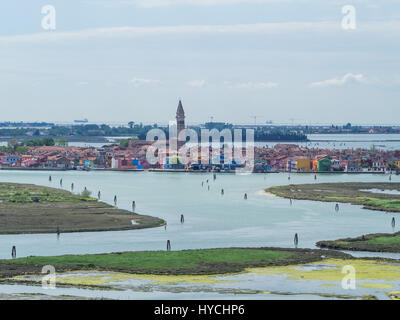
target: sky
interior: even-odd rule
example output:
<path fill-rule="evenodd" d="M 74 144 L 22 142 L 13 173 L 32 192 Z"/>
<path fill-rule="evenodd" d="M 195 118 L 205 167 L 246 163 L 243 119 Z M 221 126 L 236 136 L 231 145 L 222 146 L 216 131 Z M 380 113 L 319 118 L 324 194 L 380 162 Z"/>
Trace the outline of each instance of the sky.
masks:
<path fill-rule="evenodd" d="M 38 121 L 67 122 L 87 117 L 91 122 L 126 123 L 130 121 L 148 123 L 167 123 L 174 118 L 179 99 L 183 102 L 187 123 L 192 124 L 213 120 L 234 123 L 264 123 L 271 120 L 275 123 L 329 124 L 397 124 L 400 114 L 400 1 L 395 0 L 165 0 L 21 0 L 0 2 L 0 89 L 1 121 Z M 345 5 L 354 7 L 354 15 L 342 11 Z M 56 15 L 50 15 L 45 6 L 51 6 Z"/>

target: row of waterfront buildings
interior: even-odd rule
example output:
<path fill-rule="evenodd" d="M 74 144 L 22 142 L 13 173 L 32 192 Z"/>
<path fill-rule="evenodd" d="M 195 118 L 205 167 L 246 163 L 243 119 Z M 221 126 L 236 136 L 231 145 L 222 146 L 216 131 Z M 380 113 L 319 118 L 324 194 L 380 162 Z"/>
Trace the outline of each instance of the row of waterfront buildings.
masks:
<path fill-rule="evenodd" d="M 49 169 L 78 169 L 143 170 L 149 169 L 166 170 L 183 170 L 198 171 L 204 170 L 229 171 L 250 163 L 254 164 L 254 171 L 259 172 L 287 171 L 302 172 L 383 172 L 400 170 L 400 151 L 393 151 L 358 149 L 325 149 L 301 147 L 290 144 L 279 144 L 273 147 L 254 148 L 254 159 L 239 160 L 235 158 L 235 151 L 232 151 L 233 156 L 226 157 L 222 148 L 216 152 L 209 147 L 209 154 L 204 158 L 199 150 L 195 157 L 191 157 L 184 165 L 178 156 L 165 150 L 158 155 L 159 162 L 151 165 L 147 158 L 147 151 L 152 143 L 145 141 L 135 141 L 126 148 L 113 146 L 99 148 L 91 147 L 67 147 L 51 146 L 31 147 L 23 154 L 0 153 L 0 164 L 2 168 Z M 245 149 L 241 150 L 245 154 Z"/>
<path fill-rule="evenodd" d="M 377 172 L 398 171 L 400 168 L 400 151 L 368 150 L 370 149 L 327 149 L 300 147 L 296 145 L 286 144 L 281 144 L 271 148 L 256 148 L 255 167 L 268 171 L 286 171 L 309 172 Z"/>

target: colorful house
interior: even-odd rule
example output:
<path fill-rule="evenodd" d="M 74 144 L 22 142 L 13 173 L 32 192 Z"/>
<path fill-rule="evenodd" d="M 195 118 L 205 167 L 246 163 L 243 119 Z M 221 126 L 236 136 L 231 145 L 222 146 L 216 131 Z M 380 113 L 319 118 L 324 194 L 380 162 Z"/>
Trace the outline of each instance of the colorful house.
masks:
<path fill-rule="evenodd" d="M 19 165 L 21 161 L 21 157 L 20 157 L 16 155 L 12 155 L 8 154 L 6 162 L 9 165 Z"/>
<path fill-rule="evenodd" d="M 331 167 L 331 161 L 327 158 L 323 158 L 319 160 L 318 161 L 318 171 L 330 171 Z"/>
<path fill-rule="evenodd" d="M 311 170 L 312 166 L 311 161 L 312 160 L 305 158 L 301 159 L 296 159 L 295 162 L 295 169 L 298 171 L 306 172 Z"/>

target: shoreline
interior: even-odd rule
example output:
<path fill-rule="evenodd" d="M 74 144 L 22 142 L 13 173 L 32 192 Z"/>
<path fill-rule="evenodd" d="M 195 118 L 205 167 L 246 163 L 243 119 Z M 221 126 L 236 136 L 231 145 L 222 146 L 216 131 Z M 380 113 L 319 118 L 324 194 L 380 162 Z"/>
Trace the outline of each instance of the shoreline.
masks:
<path fill-rule="evenodd" d="M 0 226 L 0 234 L 4 235 L 17 234 L 52 234 L 86 232 L 121 231 L 143 229 L 165 226 L 166 221 L 160 218 L 136 213 L 131 211 L 121 209 L 90 197 L 90 192 L 79 194 L 74 194 L 66 190 L 29 184 L 11 183 L 0 183 L 0 210 L 3 222 Z"/>
<path fill-rule="evenodd" d="M 293 184 L 281 186 L 276 186 L 264 189 L 264 192 L 268 192 L 280 197 L 288 199 L 330 202 L 336 203 L 337 211 L 340 209 L 338 203 L 346 203 L 354 205 L 360 205 L 364 209 L 386 212 L 393 212 L 400 213 L 400 195 L 392 194 L 367 192 L 362 190 L 371 190 L 375 189 L 386 190 L 393 190 L 400 191 L 400 183 L 374 182 L 376 183 L 362 182 L 348 182 L 344 183 L 325 183 L 303 184 Z"/>
<path fill-rule="evenodd" d="M 249 248 L 234 247 L 230 248 L 198 249 L 174 251 L 138 251 L 95 254 L 48 256 L 32 256 L 14 259 L 0 259 L 0 278 L 17 276 L 23 274 L 33 274 L 40 273 L 42 265 L 52 265 L 61 271 L 76 271 L 91 270 L 121 272 L 133 274 L 164 275 L 214 275 L 236 273 L 240 273 L 249 268 L 257 268 L 294 265 L 321 261 L 325 259 L 355 259 L 350 255 L 339 251 L 318 249 L 304 249 L 269 247 Z"/>
<path fill-rule="evenodd" d="M 316 242 L 316 246 L 322 249 L 340 250 L 357 251 L 377 252 L 394 253 L 400 253 L 400 231 L 392 234 L 386 233 L 379 233 L 363 235 L 358 237 L 352 238 L 345 238 L 334 240 L 324 240 Z"/>
<path fill-rule="evenodd" d="M 92 171 L 127 172 L 160 172 L 183 173 L 236 173 L 236 170 L 224 170 L 218 171 L 178 169 L 124 169 L 102 168 L 90 168 L 83 170 L 60 168 L 45 168 L 23 167 L 1 167 L 0 165 L 0 170 L 8 171 L 75 171 Z M 316 175 L 321 174 L 352 174 L 350 175 L 359 174 L 377 174 L 381 175 L 390 174 L 396 174 L 395 172 L 375 171 L 309 171 L 298 171 L 276 170 L 269 171 L 255 171 L 251 173 L 257 174 L 278 173 L 305 174 L 312 174 Z"/>
<path fill-rule="evenodd" d="M 123 231 L 138 230 L 154 228 L 159 228 L 165 226 L 165 222 L 158 225 L 147 225 L 143 226 L 139 224 L 135 224 L 130 227 L 122 227 L 113 229 L 113 228 L 86 229 L 72 230 L 60 230 L 60 234 L 86 233 L 95 232 L 110 232 Z M 0 232 L 0 235 L 29 235 L 52 234 L 56 234 L 56 228 L 55 230 L 38 232 L 34 231 L 30 232 L 29 231 L 25 232 Z M 146 215 L 136 214 L 136 216 L 153 218 L 162 220 L 162 219 Z M 135 218 L 135 216 L 132 217 Z"/>

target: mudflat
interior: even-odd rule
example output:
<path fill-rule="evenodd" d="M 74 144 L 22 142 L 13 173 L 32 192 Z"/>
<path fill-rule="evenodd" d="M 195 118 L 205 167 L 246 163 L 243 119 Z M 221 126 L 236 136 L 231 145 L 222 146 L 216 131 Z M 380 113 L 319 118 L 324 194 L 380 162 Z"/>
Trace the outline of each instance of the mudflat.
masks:
<path fill-rule="evenodd" d="M 124 230 L 148 228 L 161 226 L 165 224 L 165 221 L 159 218 L 134 213 L 126 210 L 122 210 L 91 197 L 89 191 L 82 192 L 81 194 L 74 194 L 69 191 L 27 184 L 0 183 L 0 234 L 39 233 L 56 233 L 58 229 L 61 232 L 78 232 Z"/>

